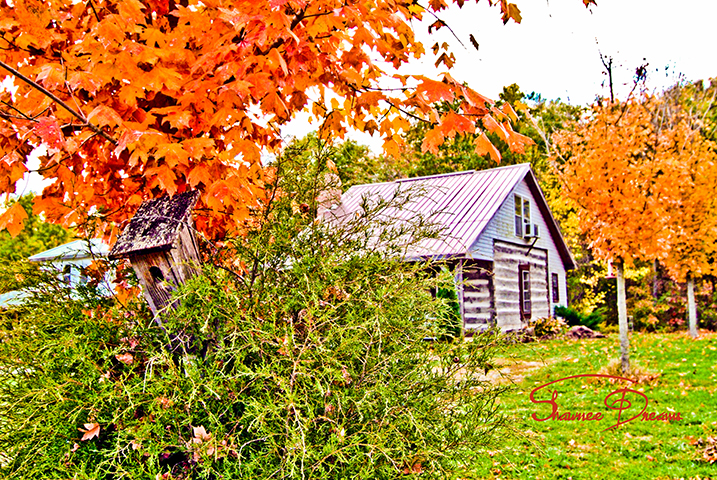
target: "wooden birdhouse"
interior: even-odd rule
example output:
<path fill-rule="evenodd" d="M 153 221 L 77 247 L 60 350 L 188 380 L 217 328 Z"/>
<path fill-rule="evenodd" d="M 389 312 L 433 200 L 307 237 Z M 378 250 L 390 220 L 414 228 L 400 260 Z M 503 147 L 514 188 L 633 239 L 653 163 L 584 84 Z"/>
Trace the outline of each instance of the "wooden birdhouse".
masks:
<path fill-rule="evenodd" d="M 199 191 L 190 191 L 170 197 L 166 196 L 144 202 L 118 239 L 108 255 L 110 259 L 128 258 L 143 288 L 143 294 L 154 314 L 170 304 L 171 291 L 199 272 L 200 259 L 191 214 L 199 196 Z"/>

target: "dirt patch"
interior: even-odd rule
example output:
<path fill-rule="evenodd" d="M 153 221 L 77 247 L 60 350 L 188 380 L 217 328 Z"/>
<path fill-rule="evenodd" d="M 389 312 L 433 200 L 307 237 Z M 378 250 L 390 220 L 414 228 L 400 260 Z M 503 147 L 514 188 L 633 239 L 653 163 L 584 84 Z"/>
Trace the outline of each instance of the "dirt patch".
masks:
<path fill-rule="evenodd" d="M 540 368 L 548 366 L 548 362 L 536 361 L 524 361 L 508 359 L 501 359 L 495 367 L 486 374 L 481 376 L 480 380 L 500 384 L 506 384 L 519 383 L 530 373 Z"/>

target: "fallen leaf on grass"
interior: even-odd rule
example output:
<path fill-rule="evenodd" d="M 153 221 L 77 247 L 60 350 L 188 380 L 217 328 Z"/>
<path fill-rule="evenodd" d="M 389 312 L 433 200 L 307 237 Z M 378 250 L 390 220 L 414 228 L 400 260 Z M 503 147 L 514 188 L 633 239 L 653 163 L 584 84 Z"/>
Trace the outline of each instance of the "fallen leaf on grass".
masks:
<path fill-rule="evenodd" d="M 211 438 L 211 434 L 207 433 L 204 427 L 202 426 L 198 426 L 200 427 L 193 427 L 193 429 L 194 439 L 196 443 L 200 443 L 203 441 L 209 441 Z"/>
<path fill-rule="evenodd" d="M 133 358 L 132 354 L 128 353 L 123 353 L 125 354 L 121 354 L 115 355 L 115 358 L 119 361 L 128 365 L 131 365 L 133 362 Z"/>
<path fill-rule="evenodd" d="M 100 425 L 97 423 L 85 423 L 84 428 L 78 428 L 79 431 L 84 433 L 80 441 L 86 441 L 99 436 L 100 430 Z"/>

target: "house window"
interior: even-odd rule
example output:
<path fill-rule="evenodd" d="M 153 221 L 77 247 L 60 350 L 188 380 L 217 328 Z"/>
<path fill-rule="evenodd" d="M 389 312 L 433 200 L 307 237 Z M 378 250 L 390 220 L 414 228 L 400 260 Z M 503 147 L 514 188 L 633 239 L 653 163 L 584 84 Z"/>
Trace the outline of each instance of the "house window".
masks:
<path fill-rule="evenodd" d="M 528 231 L 530 227 L 530 201 L 517 195 L 514 195 L 515 211 L 515 235 L 522 238 Z"/>
<path fill-rule="evenodd" d="M 519 265 L 519 295 L 521 318 L 526 319 L 530 318 L 531 314 L 531 301 L 530 278 L 530 268 L 529 264 Z"/>
<path fill-rule="evenodd" d="M 63 269 L 63 280 L 67 285 L 71 285 L 72 283 L 72 266 L 70 265 L 65 265 Z"/>
<path fill-rule="evenodd" d="M 560 301 L 559 288 L 559 278 L 557 273 L 552 273 L 551 276 L 552 298 L 553 303 L 559 303 Z"/>

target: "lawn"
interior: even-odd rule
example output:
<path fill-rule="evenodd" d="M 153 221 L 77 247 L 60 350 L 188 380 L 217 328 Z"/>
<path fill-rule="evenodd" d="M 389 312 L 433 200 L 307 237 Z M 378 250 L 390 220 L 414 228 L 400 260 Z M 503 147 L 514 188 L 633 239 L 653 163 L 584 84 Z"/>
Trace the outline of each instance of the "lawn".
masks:
<path fill-rule="evenodd" d="M 514 384 L 512 390 L 501 397 L 504 413 L 510 417 L 516 436 L 506 439 L 494 450 L 486 451 L 485 460 L 475 467 L 475 478 L 567 479 L 636 478 L 664 479 L 717 477 L 717 445 L 709 442 L 717 440 L 717 334 L 704 332 L 696 341 L 683 333 L 663 334 L 631 334 L 631 360 L 638 383 L 586 377 L 563 380 L 534 392 L 535 400 L 552 400 L 558 408 L 558 415 L 592 412 L 600 420 L 534 420 L 549 417 L 554 409 L 551 403 L 532 403 L 530 393 L 537 387 L 572 375 L 603 374 L 620 375 L 615 360 L 620 356 L 617 335 L 602 339 L 576 340 L 558 340 L 510 346 L 498 359 L 493 378 Z M 604 400 L 608 397 L 611 404 L 622 397 L 622 393 L 609 394 L 625 388 L 634 390 L 623 395 L 632 405 L 620 412 L 620 420 L 624 422 L 643 411 L 674 418 L 666 421 L 643 419 L 645 415 L 612 428 L 618 421 L 618 411 L 607 407 Z M 704 456 L 716 461 L 712 464 L 705 460 Z M 552 390 L 558 392 L 553 400 Z"/>

